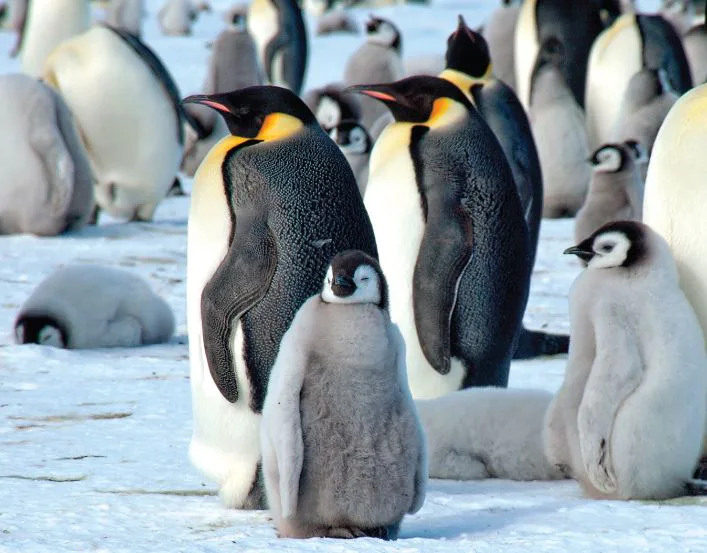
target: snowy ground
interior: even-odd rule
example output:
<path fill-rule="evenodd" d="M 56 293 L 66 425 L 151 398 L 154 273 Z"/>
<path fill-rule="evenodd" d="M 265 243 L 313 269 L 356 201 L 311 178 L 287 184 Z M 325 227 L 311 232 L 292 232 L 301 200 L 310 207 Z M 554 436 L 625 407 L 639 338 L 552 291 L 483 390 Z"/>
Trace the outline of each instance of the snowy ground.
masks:
<path fill-rule="evenodd" d="M 222 509 L 212 484 L 203 480 L 185 457 L 191 429 L 185 311 L 185 270 L 187 198 L 169 198 L 159 209 L 154 224 L 104 222 L 98 227 L 60 238 L 0 237 L 0 551 L 93 552 L 269 551 L 540 552 L 648 552 L 707 551 L 707 511 L 701 501 L 685 499 L 664 503 L 593 502 L 583 499 L 575 482 L 521 483 L 493 480 L 471 483 L 431 481 L 425 508 L 405 520 L 400 541 L 390 544 L 368 539 L 345 542 L 325 540 L 293 541 L 277 539 L 266 512 L 239 512 Z M 17 309 L 34 287 L 56 267 L 71 262 L 90 262 L 126 268 L 145 277 L 170 303 L 177 317 L 177 333 L 171 344 L 137 349 L 73 352 L 40 347 L 12 345 L 12 323 Z M 560 252 L 571 244 L 572 221 L 544 222 L 539 257 L 533 278 L 527 325 L 567 332 L 567 290 L 580 268 Z M 460 9 L 471 24 L 479 24 L 494 2 L 444 2 L 432 7 L 399 7 L 376 10 L 393 17 L 403 27 L 406 56 L 441 51 Z M 226 1 L 213 1 L 218 12 L 201 18 L 191 38 L 161 38 L 153 16 L 159 4 L 148 1 L 151 12 L 145 35 L 175 75 L 184 96 L 199 90 L 208 53 L 203 44 L 215 36 Z M 340 79 L 345 57 L 359 44 L 360 37 L 314 38 L 309 87 Z M 565 358 L 514 363 L 511 373 L 511 386 L 557 389 L 563 376 Z M 0 72 L 16 71 L 17 63 L 0 57 Z M 13 37 L 0 33 L 0 53 L 9 50 Z M 355 13 L 363 19 L 368 10 Z"/>

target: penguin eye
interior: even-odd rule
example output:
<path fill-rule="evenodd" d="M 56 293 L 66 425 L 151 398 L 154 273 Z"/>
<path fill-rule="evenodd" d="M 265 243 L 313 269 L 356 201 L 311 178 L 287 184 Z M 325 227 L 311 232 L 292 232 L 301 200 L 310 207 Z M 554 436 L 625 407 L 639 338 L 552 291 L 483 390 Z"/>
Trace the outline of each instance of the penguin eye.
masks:
<path fill-rule="evenodd" d="M 600 246 L 599 251 L 603 253 L 608 253 L 612 251 L 613 247 L 613 245 L 609 244 L 605 244 Z"/>
<path fill-rule="evenodd" d="M 366 276 L 365 276 L 360 279 L 362 283 L 363 282 L 366 282 L 370 280 L 370 277 Z"/>

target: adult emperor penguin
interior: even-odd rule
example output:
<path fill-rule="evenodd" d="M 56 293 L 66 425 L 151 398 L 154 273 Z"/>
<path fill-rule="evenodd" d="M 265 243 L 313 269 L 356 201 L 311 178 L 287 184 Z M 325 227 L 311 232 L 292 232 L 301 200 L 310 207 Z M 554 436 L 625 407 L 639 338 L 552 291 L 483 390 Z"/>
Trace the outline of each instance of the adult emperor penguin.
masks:
<path fill-rule="evenodd" d="M 373 144 L 370 136 L 366 130 L 358 121 L 346 120 L 340 123 L 329 132 L 330 136 L 339 147 L 346 158 L 353 172 L 357 182 L 359 191 L 363 198 L 367 184 L 369 169 L 369 159 Z"/>
<path fill-rule="evenodd" d="M 260 460 L 259 425 L 269 376 L 282 338 L 302 303 L 319 291 L 332 255 L 347 249 L 358 249 L 376 256 L 375 237 L 352 173 L 342 153 L 319 126 L 313 114 L 294 93 L 282 87 L 258 86 L 223 94 L 188 97 L 185 102 L 200 103 L 217 110 L 225 120 L 231 133 L 211 149 L 195 175 L 189 216 L 187 250 L 187 316 L 189 336 L 194 425 L 190 449 L 191 462 L 208 477 L 217 482 L 225 505 L 238 508 L 263 508 L 264 498 L 258 466 Z"/>
<path fill-rule="evenodd" d="M 27 8 L 27 12 L 18 43 L 22 71 L 30 76 L 37 78 L 41 76 L 45 62 L 54 48 L 64 41 L 82 33 L 88 29 L 91 23 L 90 2 L 86 0 L 29 0 Z"/>
<path fill-rule="evenodd" d="M 359 99 L 355 95 L 342 93 L 345 85 L 338 83 L 331 83 L 323 87 L 309 90 L 304 96 L 304 100 L 308 107 L 315 115 L 318 121 L 324 130 L 329 132 L 344 121 L 360 121 L 361 115 L 361 108 Z"/>
<path fill-rule="evenodd" d="M 680 38 L 671 24 L 659 15 L 650 15 L 627 13 L 619 17 L 613 24 L 599 35 L 592 47 L 587 68 L 586 101 L 586 116 L 591 148 L 596 148 L 605 143 L 617 140 L 615 130 L 621 109 L 622 100 L 632 77 L 643 69 L 664 70 L 672 87 L 680 95 L 692 87 L 690 70 Z"/>
<path fill-rule="evenodd" d="M 515 90 L 515 52 L 514 39 L 521 6 L 521 1 L 503 0 L 500 6 L 494 10 L 484 25 L 482 34 L 488 45 L 493 65 L 493 74 L 501 81 Z"/>
<path fill-rule="evenodd" d="M 45 66 L 43 79 L 61 93 L 75 117 L 98 183 L 95 190 L 97 206 L 115 217 L 146 221 L 151 220 L 157 206 L 173 184 L 182 156 L 184 136 L 183 125 L 185 116 L 179 101 L 179 93 L 168 71 L 152 51 L 135 36 L 120 30 L 98 25 L 81 35 L 64 42 L 52 52 Z"/>
<path fill-rule="evenodd" d="M 259 59 L 270 84 L 286 87 L 299 95 L 302 91 L 308 59 L 308 47 L 306 27 L 301 10 L 296 0 L 251 0 L 247 15 L 248 30 L 257 45 Z"/>
<path fill-rule="evenodd" d="M 145 14 L 144 0 L 112 0 L 108 3 L 106 21 L 111 27 L 117 28 L 130 33 L 136 36 L 140 37 L 142 28 L 142 20 Z"/>
<path fill-rule="evenodd" d="M 531 269 L 528 232 L 510 168 L 502 150 L 489 127 L 461 90 L 444 79 L 419 75 L 391 83 L 350 87 L 386 104 L 396 121 L 384 129 L 371 154 L 369 179 L 364 201 L 374 227 L 384 273 L 397 276 L 390 292 L 391 314 L 406 340 L 408 377 L 413 395 L 418 398 L 435 397 L 463 387 L 489 385 L 506 386 L 511 359 L 516 347 L 527 299 Z"/>
<path fill-rule="evenodd" d="M 269 507 L 280 537 L 305 538 L 316 536 L 346 538 L 365 536 L 396 540 L 403 515 L 417 512 L 424 503 L 427 478 L 427 461 L 424 434 L 414 406 L 406 376 L 404 339 L 388 314 L 386 281 L 376 260 L 360 251 L 345 251 L 333 257 L 322 290 L 303 304 L 283 338 L 272 372 L 263 411 L 261 438 L 263 457 L 263 472 Z"/>
<path fill-rule="evenodd" d="M 577 255 L 589 265 L 576 280 L 570 292 L 571 343 L 565 378 L 546 415 L 544 442 L 549 463 L 567 468 L 588 496 L 599 498 L 620 499 L 661 499 L 684 494 L 700 455 L 707 411 L 707 361 L 704 338 L 694 312 L 679 285 L 677 267 L 667 244 L 659 235 L 642 223 L 621 221 L 605 225 L 574 247 L 563 253 Z"/>

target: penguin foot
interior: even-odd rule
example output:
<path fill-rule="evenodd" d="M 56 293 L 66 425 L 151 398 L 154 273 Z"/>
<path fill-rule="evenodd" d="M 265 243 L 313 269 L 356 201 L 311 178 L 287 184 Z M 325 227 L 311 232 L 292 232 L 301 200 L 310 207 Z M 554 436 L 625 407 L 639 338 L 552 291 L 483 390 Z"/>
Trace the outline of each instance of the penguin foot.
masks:
<path fill-rule="evenodd" d="M 167 197 L 180 196 L 186 196 L 180 181 L 179 177 L 175 177 L 175 179 L 171 187 L 167 193 Z"/>
<path fill-rule="evenodd" d="M 691 479 L 686 483 L 687 491 L 687 495 L 694 496 L 707 496 L 707 480 L 697 479 Z"/>
<path fill-rule="evenodd" d="M 328 528 L 325 533 L 324 537 L 330 538 L 343 539 L 352 539 L 356 538 L 367 537 L 367 534 L 362 530 L 358 528 L 353 527 L 349 528 L 343 527 L 339 527 L 337 528 Z"/>
<path fill-rule="evenodd" d="M 98 223 L 98 219 L 100 212 L 100 207 L 96 204 L 92 212 L 87 221 L 87 224 L 92 225 L 97 225 Z"/>
<path fill-rule="evenodd" d="M 704 456 L 699 462 L 693 476 L 694 479 L 707 481 L 707 456 Z"/>
<path fill-rule="evenodd" d="M 514 360 L 527 359 L 536 357 L 563 354 L 567 353 L 569 348 L 569 335 L 550 334 L 540 331 L 529 330 L 522 326 L 517 347 L 513 357 Z"/>

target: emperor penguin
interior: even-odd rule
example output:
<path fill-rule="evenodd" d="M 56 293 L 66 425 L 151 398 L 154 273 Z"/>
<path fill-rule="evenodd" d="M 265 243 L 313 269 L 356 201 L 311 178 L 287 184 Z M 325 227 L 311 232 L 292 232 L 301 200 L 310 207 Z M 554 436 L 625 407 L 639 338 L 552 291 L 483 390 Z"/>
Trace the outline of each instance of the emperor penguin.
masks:
<path fill-rule="evenodd" d="M 48 236 L 79 229 L 87 223 L 94 204 L 92 175 L 89 162 L 73 123 L 71 114 L 62 98 L 46 85 L 24 74 L 10 74 L 0 76 L 0 164 L 0 180 L 4 184 L 0 189 L 0 234 L 29 233 Z"/>
<path fill-rule="evenodd" d="M 704 188 L 704 176 L 707 169 L 707 161 L 703 153 L 707 143 L 707 138 L 704 131 L 707 125 L 707 85 L 700 85 L 682 96 L 673 106 L 660 129 L 651 156 L 645 188 L 642 220 L 667 241 L 676 260 L 680 278 L 680 285 L 697 314 L 703 332 L 707 335 L 707 262 L 706 249 L 701 238 L 707 231 L 707 226 L 702 216 L 703 206 L 707 204 L 707 195 Z M 703 446 L 703 456 L 707 457 L 707 434 Z"/>
<path fill-rule="evenodd" d="M 166 0 L 158 12 L 158 23 L 163 34 L 169 36 L 184 36 L 191 35 L 191 26 L 198 16 L 199 12 L 209 10 L 208 4 L 204 3 L 197 4 L 192 0 Z"/>
<path fill-rule="evenodd" d="M 562 68 L 565 55 L 564 48 L 560 42 L 549 38 L 541 47 L 533 73 L 529 118 L 542 170 L 544 190 L 543 217 L 552 218 L 574 216 L 584 203 L 591 175 L 591 169 L 587 161 L 590 155 L 585 117 L 563 75 Z"/>
<path fill-rule="evenodd" d="M 631 220 L 606 224 L 564 254 L 578 255 L 588 266 L 574 282 L 570 294 L 571 337 L 569 358 L 564 380 L 547 412 L 544 433 L 545 450 L 550 464 L 566 467 L 589 497 L 609 499 L 661 499 L 684 495 L 700 455 L 707 411 L 707 361 L 704 337 L 695 314 L 679 284 L 676 263 L 665 240 L 646 225 Z"/>
<path fill-rule="evenodd" d="M 344 155 L 352 170 L 356 179 L 359 191 L 363 198 L 368 181 L 369 165 L 369 159 L 373 144 L 370 136 L 366 130 L 358 121 L 346 120 L 340 123 L 329 132 L 330 136 L 339 147 Z"/>
<path fill-rule="evenodd" d="M 344 121 L 360 121 L 361 117 L 361 106 L 358 98 L 351 94 L 344 94 L 343 92 L 345 85 L 338 83 L 332 83 L 323 87 L 309 90 L 304 96 L 304 100 L 308 107 L 315 115 L 317 120 L 324 130 L 329 132 Z"/>
<path fill-rule="evenodd" d="M 142 26 L 142 20 L 145 14 L 144 0 L 112 0 L 108 3 L 107 10 L 106 23 L 111 26 L 127 32 L 139 37 L 141 36 Z"/>
<path fill-rule="evenodd" d="M 302 305 L 282 339 L 279 352 L 274 364 L 263 409 L 261 433 L 264 479 L 269 507 L 280 537 L 300 538 L 319 537 L 355 538 L 365 536 L 396 540 L 402 518 L 408 513 L 416 513 L 424 503 L 428 475 L 425 439 L 407 381 L 405 362 L 405 341 L 388 313 L 386 282 L 377 260 L 359 251 L 345 251 L 333 257 L 320 293 L 311 297 Z"/>
<path fill-rule="evenodd" d="M 598 36 L 591 49 L 587 71 L 586 98 L 586 116 L 591 148 L 596 148 L 605 143 L 618 140 L 615 130 L 621 109 L 623 99 L 632 77 L 643 69 L 656 70 L 663 69 L 673 89 L 680 95 L 692 87 L 690 70 L 680 37 L 670 23 L 659 15 L 627 13 L 622 15 L 608 28 Z"/>
<path fill-rule="evenodd" d="M 157 56 L 139 38 L 120 30 L 98 25 L 83 34 L 64 42 L 52 52 L 44 68 L 44 80 L 61 93 L 74 115 L 97 180 L 95 191 L 97 206 L 115 217 L 144 221 L 151 220 L 157 206 L 173 184 L 183 152 L 185 115 L 179 101 L 180 96 L 172 77 Z"/>
<path fill-rule="evenodd" d="M 482 34 L 488 45 L 493 66 L 493 75 L 512 89 L 516 90 L 515 71 L 515 50 L 514 39 L 522 2 L 511 0 L 503 0 L 500 6 L 493 11 L 484 25 Z"/>
<path fill-rule="evenodd" d="M 225 120 L 230 133 L 213 147 L 196 172 L 192 190 L 187 239 L 187 318 L 189 338 L 193 415 L 193 432 L 189 452 L 192 463 L 207 477 L 218 483 L 223 504 L 235 508 L 264 508 L 265 501 L 260 472 L 260 420 L 269 377 L 281 340 L 303 302 L 319 291 L 332 255 L 347 249 L 358 249 L 375 257 L 377 253 L 373 230 L 351 170 L 340 150 L 319 126 L 313 114 L 291 90 L 273 86 L 255 86 L 224 94 L 190 96 L 185 102 L 200 103 L 216 110 Z"/>
<path fill-rule="evenodd" d="M 45 62 L 50 54 L 58 45 L 67 40 L 86 31 L 91 23 L 90 0 L 32 0 L 28 2 L 26 18 L 19 37 L 17 51 L 19 52 L 22 72 L 32 77 L 41 78 Z"/>
<path fill-rule="evenodd" d="M 640 168 L 647 163 L 647 152 L 640 143 L 633 141 L 622 143 L 611 143 L 603 145 L 592 154 L 590 161 L 593 172 L 586 200 L 576 216 L 574 234 L 576 242 L 580 242 L 603 225 L 615 221 L 641 221 L 644 190 L 644 185 Z"/>
<path fill-rule="evenodd" d="M 384 102 L 396 120 L 378 138 L 371 154 L 369 178 L 364 200 L 375 231 L 383 272 L 396 276 L 396 285 L 390 289 L 391 315 L 406 340 L 408 377 L 414 398 L 432 398 L 467 386 L 507 386 L 510 362 L 517 345 L 527 299 L 531 271 L 528 232 L 508 160 L 490 128 L 462 91 L 452 83 L 436 77 L 415 76 L 392 83 L 354 86 L 350 89 Z"/>
<path fill-rule="evenodd" d="M 299 95 L 303 89 L 308 58 L 308 41 L 304 18 L 296 0 L 251 0 L 247 15 L 248 31 L 255 41 L 259 59 L 268 83 L 288 88 Z"/>
<path fill-rule="evenodd" d="M 344 71 L 344 82 L 349 85 L 388 83 L 403 78 L 405 74 L 402 58 L 402 38 L 399 30 L 392 21 L 371 15 L 366 23 L 366 42 L 355 51 L 347 61 Z M 382 104 L 365 97 L 360 99 L 361 109 L 361 121 L 375 142 L 383 128 L 392 120 L 389 113 Z M 380 121 L 386 122 L 381 126 Z"/>
<path fill-rule="evenodd" d="M 542 437 L 544 417 L 553 395 L 547 391 L 508 388 L 482 387 L 456 391 L 434 399 L 416 400 L 415 404 L 427 439 L 429 474 L 430 478 L 457 480 L 477 480 L 489 478 L 498 478 L 523 481 L 563 479 L 567 476 L 558 468 L 550 465 L 545 458 Z"/>
<path fill-rule="evenodd" d="M 129 272 L 114 268 L 94 265 L 72 264 L 58 269 L 38 285 L 22 306 L 15 321 L 15 338 L 19 344 L 36 344 L 71 349 L 84 349 L 114 347 L 131 347 L 168 342 L 174 331 L 174 317 L 170 306 L 150 288 L 143 279 Z"/>

